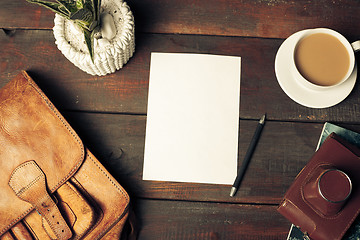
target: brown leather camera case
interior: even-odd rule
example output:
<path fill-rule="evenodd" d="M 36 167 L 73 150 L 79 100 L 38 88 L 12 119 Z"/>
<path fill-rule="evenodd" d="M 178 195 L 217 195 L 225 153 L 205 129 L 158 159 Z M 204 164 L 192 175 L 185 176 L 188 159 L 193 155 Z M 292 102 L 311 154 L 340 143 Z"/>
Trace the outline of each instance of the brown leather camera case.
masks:
<path fill-rule="evenodd" d="M 118 239 L 128 215 L 129 196 L 121 186 L 89 151 L 83 144 L 78 136 L 50 101 L 29 76 L 24 71 L 0 90 L 0 215 L 0 239 Z"/>
<path fill-rule="evenodd" d="M 307 164 L 298 175 L 286 193 L 281 203 L 278 208 L 278 211 L 295 225 L 301 228 L 311 239 L 320 240 L 334 240 L 341 239 L 350 226 L 358 215 L 360 210 L 360 160 L 358 156 L 360 156 L 360 150 L 334 133 L 332 133 L 324 142 L 317 152 L 313 156 Z M 308 201 L 304 196 L 304 187 L 319 169 L 324 166 L 339 169 L 347 174 L 350 178 L 353 184 L 353 189 L 351 194 L 340 211 L 334 214 L 325 215 L 315 206 Z"/>

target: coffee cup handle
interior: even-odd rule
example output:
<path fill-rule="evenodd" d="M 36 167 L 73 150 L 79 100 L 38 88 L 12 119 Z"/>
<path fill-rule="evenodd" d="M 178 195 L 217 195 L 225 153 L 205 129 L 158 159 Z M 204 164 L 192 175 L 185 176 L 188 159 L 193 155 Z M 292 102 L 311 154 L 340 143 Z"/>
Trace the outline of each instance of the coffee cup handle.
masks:
<path fill-rule="evenodd" d="M 360 40 L 356 41 L 352 43 L 351 42 L 352 49 L 353 47 L 354 52 L 356 52 L 360 51 Z"/>

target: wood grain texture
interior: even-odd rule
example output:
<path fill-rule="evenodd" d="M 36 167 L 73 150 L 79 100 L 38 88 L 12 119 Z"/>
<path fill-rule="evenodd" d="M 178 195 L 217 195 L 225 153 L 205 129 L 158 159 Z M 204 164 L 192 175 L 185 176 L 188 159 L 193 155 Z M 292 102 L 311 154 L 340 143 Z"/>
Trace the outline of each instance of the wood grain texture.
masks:
<path fill-rule="evenodd" d="M 230 1 L 226 0 L 194 1 L 190 0 L 128 0 L 127 2 L 134 14 L 136 23 L 136 28 L 138 32 L 159 33 L 196 34 L 207 35 L 242 36 L 277 38 L 285 38 L 298 30 L 317 27 L 328 27 L 341 32 L 352 40 L 360 35 L 359 21 L 360 2 L 356 0 L 319 0 L 315 1 L 301 0 L 234 0 Z M 33 5 L 22 0 L 2 0 L 0 4 L 0 28 L 49 29 L 53 27 L 54 13 L 44 8 Z"/>
<path fill-rule="evenodd" d="M 134 14 L 136 27 L 136 53 L 121 70 L 113 74 L 101 77 L 88 75 L 77 68 L 62 55 L 55 45 L 52 30 L 54 13 L 44 8 L 28 3 L 24 0 L 0 0 L 0 88 L 22 70 L 26 70 L 79 134 L 86 146 L 93 152 L 129 193 L 140 228 L 139 239 L 183 239 L 232 240 L 285 239 L 291 224 L 276 211 L 276 207 L 300 170 L 304 167 L 314 152 L 324 121 L 330 121 L 360 133 L 360 91 L 358 83 L 347 99 L 334 107 L 323 109 L 310 109 L 293 102 L 282 90 L 277 82 L 274 70 L 274 62 L 277 51 L 283 40 L 296 31 L 308 28 L 327 27 L 338 31 L 351 41 L 357 40 L 360 35 L 360 1 L 356 0 L 217 0 L 201 1 L 179 0 L 128 0 L 127 2 Z M 150 62 L 150 52 L 201 53 L 238 56 L 242 56 L 239 145 L 238 162 L 240 166 L 256 127 L 258 118 L 266 112 L 268 120 L 236 197 L 229 197 L 230 186 L 225 185 L 146 181 L 142 181 Z"/>
<path fill-rule="evenodd" d="M 233 240 L 237 239 L 246 240 L 262 239 L 271 240 L 286 239 L 287 234 L 291 224 L 277 212 L 275 206 L 256 206 L 237 204 L 206 203 L 196 202 L 163 201 L 149 200 L 135 200 L 135 213 L 138 217 L 140 230 L 138 239 L 145 240 L 181 239 L 214 240 Z"/>
<path fill-rule="evenodd" d="M 334 107 L 322 109 L 313 109 L 304 107 L 294 102 L 283 92 L 278 83 L 274 71 L 274 60 L 277 51 L 283 40 L 235 37 L 180 35 L 146 34 L 139 34 L 136 43 L 136 53 L 121 70 L 109 75 L 102 77 L 88 75 L 77 68 L 64 57 L 56 47 L 51 31 L 43 30 L 18 30 L 9 35 L 0 31 L 0 53 L 2 57 L 0 61 L 0 86 L 4 85 L 22 69 L 28 70 L 30 74 L 45 92 L 61 109 L 96 112 L 129 113 L 146 114 L 148 83 L 151 52 L 170 52 L 203 53 L 238 56 L 242 56 L 241 83 L 240 117 L 244 119 L 256 119 L 266 112 L 269 119 L 275 120 L 319 122 L 328 121 L 357 122 L 360 117 L 360 96 L 356 94 L 359 90 L 358 84 L 347 99 Z"/>
<path fill-rule="evenodd" d="M 119 181 L 132 196 L 141 198 L 223 202 L 270 204 L 278 204 L 297 174 L 305 165 L 314 152 L 323 124 L 296 123 L 290 122 L 276 122 L 270 121 L 266 123 L 260 139 L 245 176 L 236 197 L 232 198 L 229 196 L 230 186 L 225 185 L 181 183 L 171 182 L 143 181 L 142 176 L 144 153 L 146 116 L 136 116 L 116 114 L 72 113 L 64 114 L 88 147 Z M 239 166 L 242 161 L 256 127 L 257 121 L 241 120 L 240 125 L 239 150 Z"/>

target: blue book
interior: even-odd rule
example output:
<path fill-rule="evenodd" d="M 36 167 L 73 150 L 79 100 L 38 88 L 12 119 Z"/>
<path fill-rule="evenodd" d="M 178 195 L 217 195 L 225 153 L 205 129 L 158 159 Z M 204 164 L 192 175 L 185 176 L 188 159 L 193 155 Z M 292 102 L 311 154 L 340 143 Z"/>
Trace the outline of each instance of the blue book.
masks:
<path fill-rule="evenodd" d="M 319 148 L 324 141 L 331 133 L 335 133 L 344 139 L 353 144 L 360 147 L 360 133 L 355 132 L 331 123 L 326 122 L 322 130 L 318 144 L 316 150 Z M 360 215 L 354 222 L 347 232 L 343 238 L 343 240 L 360 240 Z M 288 235 L 287 240 L 308 240 L 309 238 L 303 234 L 299 228 L 292 224 Z"/>

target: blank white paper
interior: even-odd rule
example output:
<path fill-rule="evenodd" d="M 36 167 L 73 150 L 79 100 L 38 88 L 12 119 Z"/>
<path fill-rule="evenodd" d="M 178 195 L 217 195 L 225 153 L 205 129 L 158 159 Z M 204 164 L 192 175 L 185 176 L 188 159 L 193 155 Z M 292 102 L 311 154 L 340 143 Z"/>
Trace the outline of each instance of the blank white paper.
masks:
<path fill-rule="evenodd" d="M 233 184 L 237 173 L 238 140 L 240 93 L 241 57 L 200 54 L 168 53 L 151 53 L 149 85 L 143 175 L 143 180 L 151 180 L 219 184 Z"/>

